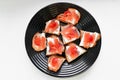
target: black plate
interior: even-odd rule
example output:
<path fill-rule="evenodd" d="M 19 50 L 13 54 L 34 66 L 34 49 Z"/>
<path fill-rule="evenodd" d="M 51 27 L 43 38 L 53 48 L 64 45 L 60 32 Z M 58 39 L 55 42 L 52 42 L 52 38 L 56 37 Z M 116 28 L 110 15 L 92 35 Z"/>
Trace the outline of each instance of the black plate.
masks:
<path fill-rule="evenodd" d="M 54 18 L 59 14 L 62 13 L 69 8 L 74 8 L 78 10 L 81 14 L 81 18 L 78 24 L 76 25 L 75 25 L 79 30 L 81 29 L 87 31 L 97 32 L 100 33 L 100 30 L 98 25 L 95 20 L 90 14 L 89 12 L 88 12 L 84 9 L 76 5 L 69 3 L 56 3 L 49 5 L 46 7 L 37 12 L 31 20 L 27 28 L 25 38 L 25 44 L 27 52 L 29 57 L 33 63 L 37 68 L 45 73 L 46 73 L 53 76 L 60 77 L 66 77 L 75 75 L 84 71 L 90 67 L 95 61 L 98 56 L 100 50 L 101 44 L 101 38 L 97 43 L 97 45 L 93 48 L 87 50 L 87 53 L 86 53 L 78 58 L 74 61 L 68 64 L 67 61 L 64 62 L 61 68 L 58 72 L 53 72 L 48 70 L 47 64 L 48 57 L 46 57 L 46 50 L 45 50 L 41 52 L 36 52 L 32 47 L 32 41 L 33 35 L 37 32 L 42 32 L 44 30 L 46 21 L 47 21 Z M 75 42 L 78 44 L 79 44 L 79 40 Z"/>

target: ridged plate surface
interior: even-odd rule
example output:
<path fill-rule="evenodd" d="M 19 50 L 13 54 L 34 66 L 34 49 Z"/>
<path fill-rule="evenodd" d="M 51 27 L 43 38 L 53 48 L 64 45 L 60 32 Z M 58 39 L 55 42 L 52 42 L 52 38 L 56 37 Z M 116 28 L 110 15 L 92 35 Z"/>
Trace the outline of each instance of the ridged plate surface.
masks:
<path fill-rule="evenodd" d="M 62 13 L 69 8 L 72 8 L 70 7 L 77 9 L 81 14 L 81 18 L 78 24 L 74 26 L 76 26 L 79 30 L 83 29 L 81 30 L 96 32 L 100 33 L 100 30 L 98 25 L 95 20 L 90 14 L 89 12 L 88 12 L 84 9 L 79 6 L 69 3 L 53 3 L 55 4 L 47 5 L 49 6 L 43 8 L 36 13 L 31 20 L 27 28 L 25 36 L 25 44 L 27 52 L 28 55 L 33 64 L 40 70 L 50 75 L 58 77 L 66 77 L 75 75 L 80 73 L 88 69 L 95 61 L 98 56 L 100 50 L 101 44 L 101 38 L 97 43 L 97 45 L 93 48 L 87 50 L 87 53 L 84 54 L 78 58 L 74 61 L 68 64 L 66 61 L 63 64 L 61 68 L 58 72 L 53 72 L 48 70 L 47 62 L 48 58 L 47 56 L 46 58 L 46 48 L 44 51 L 38 52 L 34 51 L 34 49 L 32 47 L 32 39 L 35 33 L 38 32 L 42 32 L 44 30 L 46 21 L 47 21 L 54 18 L 59 14 Z M 80 41 L 81 40 L 76 40 L 75 43 L 79 45 Z"/>

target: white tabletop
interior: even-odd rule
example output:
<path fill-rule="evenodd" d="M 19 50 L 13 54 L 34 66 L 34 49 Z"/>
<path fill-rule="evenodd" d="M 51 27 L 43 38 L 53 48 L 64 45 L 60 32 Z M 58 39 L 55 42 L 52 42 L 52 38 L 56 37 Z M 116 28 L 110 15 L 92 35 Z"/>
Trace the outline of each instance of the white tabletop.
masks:
<path fill-rule="evenodd" d="M 120 35 L 119 37 L 120 31 L 120 1 L 118 0 L 68 0 L 42 0 L 0 0 L 0 80 L 67 80 L 97 80 L 120 80 L 120 52 L 119 48 L 120 42 Z M 101 30 L 102 38 L 102 45 L 100 53 L 96 61 L 91 68 L 81 74 L 72 77 L 66 78 L 58 78 L 50 76 L 42 72 L 35 67 L 32 63 L 28 57 L 25 47 L 25 32 L 28 24 L 30 20 L 37 11 L 49 4 L 57 2 L 61 2 L 59 1 L 64 1 L 73 3 L 78 5 L 82 7 L 92 14 L 93 16 L 96 20 Z"/>

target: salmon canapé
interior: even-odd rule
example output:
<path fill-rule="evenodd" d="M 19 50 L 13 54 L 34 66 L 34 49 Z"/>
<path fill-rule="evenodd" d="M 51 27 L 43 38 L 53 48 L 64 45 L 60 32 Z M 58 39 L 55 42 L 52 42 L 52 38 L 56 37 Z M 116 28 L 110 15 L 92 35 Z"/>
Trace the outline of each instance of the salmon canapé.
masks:
<path fill-rule="evenodd" d="M 81 16 L 79 11 L 73 8 L 68 8 L 68 10 L 67 10 L 63 13 L 58 15 L 57 18 L 59 20 L 63 22 L 73 24 L 73 25 L 77 24 Z"/>
<path fill-rule="evenodd" d="M 49 57 L 48 60 L 48 69 L 52 71 L 56 72 L 60 69 L 62 65 L 65 60 L 65 58 L 61 56 L 53 55 Z"/>
<path fill-rule="evenodd" d="M 81 55 L 85 53 L 86 51 L 86 50 L 80 47 L 74 43 L 71 43 L 66 46 L 65 55 L 68 62 L 71 62 L 77 58 Z"/>
<path fill-rule="evenodd" d="M 54 19 L 47 21 L 46 24 L 45 29 L 45 33 L 47 33 L 59 35 L 60 31 L 60 22 L 58 20 Z"/>
<path fill-rule="evenodd" d="M 80 33 L 81 31 L 81 41 L 79 45 L 84 47 L 85 48 L 90 48 L 95 46 L 97 41 L 100 39 L 100 34 L 96 32 L 90 32 L 81 30 Z"/>
<path fill-rule="evenodd" d="M 57 54 L 62 55 L 62 53 L 64 50 L 64 46 L 61 40 L 56 36 L 50 36 L 52 37 L 48 37 L 47 40 L 47 48 L 46 55 L 52 55 Z"/>
<path fill-rule="evenodd" d="M 80 37 L 80 34 L 77 28 L 74 26 L 70 24 L 66 25 L 61 27 L 61 32 L 64 44 L 70 43 L 70 42 L 74 41 Z"/>
<path fill-rule="evenodd" d="M 37 32 L 33 37 L 32 42 L 32 46 L 35 51 L 41 51 L 45 49 L 46 47 L 46 40 L 45 33 L 41 33 Z"/>

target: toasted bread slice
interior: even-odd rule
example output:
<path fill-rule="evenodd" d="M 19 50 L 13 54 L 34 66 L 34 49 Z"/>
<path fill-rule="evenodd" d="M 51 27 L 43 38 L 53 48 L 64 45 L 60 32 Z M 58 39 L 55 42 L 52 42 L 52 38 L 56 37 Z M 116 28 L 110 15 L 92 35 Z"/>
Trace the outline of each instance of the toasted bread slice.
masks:
<path fill-rule="evenodd" d="M 59 20 L 53 19 L 51 20 L 50 20 L 46 22 L 45 31 L 43 32 L 47 33 L 59 35 L 60 33 L 60 24 Z"/>
<path fill-rule="evenodd" d="M 63 22 L 73 24 L 73 25 L 77 24 L 81 16 L 79 11 L 73 8 L 68 8 L 68 10 L 67 10 L 63 13 L 59 14 L 57 17 L 57 19 Z"/>
<path fill-rule="evenodd" d="M 37 32 L 33 37 L 32 42 L 32 46 L 35 51 L 41 51 L 45 49 L 46 47 L 46 40 L 45 33 L 41 33 Z"/>
<path fill-rule="evenodd" d="M 91 48 L 95 46 L 97 41 L 100 39 L 100 34 L 96 32 L 92 32 L 86 31 L 81 30 L 80 33 L 81 31 L 81 41 L 79 45 L 84 47 L 85 48 Z"/>
<path fill-rule="evenodd" d="M 63 39 L 63 43 L 66 44 L 71 42 L 74 41 L 80 37 L 80 34 L 77 28 L 74 26 L 70 24 L 63 26 L 61 26 L 61 34 Z"/>
<path fill-rule="evenodd" d="M 64 46 L 61 40 L 56 36 L 53 35 L 47 38 L 47 49 L 46 54 L 47 56 L 57 54 L 62 55 L 62 53 L 64 50 Z"/>
<path fill-rule="evenodd" d="M 48 60 L 48 69 L 52 71 L 56 72 L 60 69 L 62 65 L 65 60 L 65 58 L 61 56 L 53 55 L 49 57 Z"/>
<path fill-rule="evenodd" d="M 68 62 L 71 62 L 77 58 L 81 55 L 85 53 L 87 51 L 74 43 L 71 43 L 66 46 L 65 55 Z"/>

